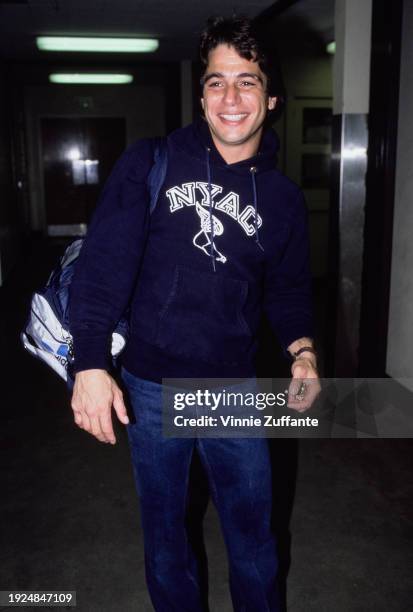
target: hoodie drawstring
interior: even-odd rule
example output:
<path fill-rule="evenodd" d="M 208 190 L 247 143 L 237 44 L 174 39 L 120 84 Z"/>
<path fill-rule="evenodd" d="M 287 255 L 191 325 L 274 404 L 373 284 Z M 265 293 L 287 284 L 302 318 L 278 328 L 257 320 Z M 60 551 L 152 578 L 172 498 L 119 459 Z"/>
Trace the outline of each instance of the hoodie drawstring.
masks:
<path fill-rule="evenodd" d="M 256 172 L 257 170 L 255 166 L 251 166 L 250 170 L 252 181 L 253 193 L 254 207 L 255 213 L 254 217 L 255 237 L 255 241 L 258 247 L 263 251 L 265 251 L 261 243 L 259 238 L 258 223 L 257 197 L 256 178 Z"/>
<path fill-rule="evenodd" d="M 210 230 L 211 234 L 210 247 L 210 255 L 212 259 L 212 266 L 215 273 L 216 270 L 215 256 L 214 249 L 214 222 L 212 212 L 212 199 L 211 195 L 212 191 L 211 180 L 210 154 L 210 149 L 208 146 L 206 149 L 207 179 L 208 185 L 208 190 L 209 218 Z"/>
<path fill-rule="evenodd" d="M 210 242 L 210 256 L 212 260 L 212 266 L 215 273 L 216 270 L 216 263 L 214 247 L 214 221 L 212 211 L 212 190 L 211 177 L 210 154 L 210 148 L 206 146 L 206 158 L 207 172 L 208 194 L 209 216 L 209 225 L 211 237 Z M 260 241 L 258 226 L 258 208 L 257 195 L 256 176 L 257 168 L 253 165 L 250 169 L 250 173 L 252 182 L 254 210 L 255 212 L 254 217 L 255 239 L 256 245 L 263 251 L 265 251 Z"/>

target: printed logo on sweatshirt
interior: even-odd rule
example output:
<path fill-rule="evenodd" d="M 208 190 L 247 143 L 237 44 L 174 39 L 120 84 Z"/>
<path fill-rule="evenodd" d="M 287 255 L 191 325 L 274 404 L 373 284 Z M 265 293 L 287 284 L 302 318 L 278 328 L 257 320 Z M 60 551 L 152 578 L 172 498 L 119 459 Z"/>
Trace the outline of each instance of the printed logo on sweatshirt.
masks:
<path fill-rule="evenodd" d="M 209 212 L 209 197 L 208 182 L 190 182 L 169 188 L 166 192 L 170 205 L 170 212 L 173 213 L 185 207 L 194 207 L 200 221 L 200 230 L 193 238 L 193 244 L 210 257 L 212 248 L 216 256 L 216 260 L 224 264 L 228 258 L 218 250 L 215 244 L 215 238 L 224 234 L 224 225 L 217 217 Z M 255 211 L 253 206 L 249 204 L 240 210 L 239 194 L 231 191 L 218 200 L 215 198 L 223 192 L 223 187 L 211 183 L 211 192 L 212 208 L 223 212 L 237 222 L 249 238 L 255 234 Z M 258 213 L 257 218 L 257 226 L 261 228 L 262 220 Z"/>

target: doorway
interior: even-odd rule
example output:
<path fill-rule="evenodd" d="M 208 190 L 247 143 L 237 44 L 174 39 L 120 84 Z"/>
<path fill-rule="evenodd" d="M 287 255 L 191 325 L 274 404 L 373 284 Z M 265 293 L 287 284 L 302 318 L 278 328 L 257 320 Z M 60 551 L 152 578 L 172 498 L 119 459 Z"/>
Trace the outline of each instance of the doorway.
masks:
<path fill-rule="evenodd" d="M 45 204 L 48 236 L 59 236 L 83 235 L 103 186 L 114 164 L 125 148 L 126 144 L 126 124 L 124 118 L 41 118 L 41 135 Z"/>

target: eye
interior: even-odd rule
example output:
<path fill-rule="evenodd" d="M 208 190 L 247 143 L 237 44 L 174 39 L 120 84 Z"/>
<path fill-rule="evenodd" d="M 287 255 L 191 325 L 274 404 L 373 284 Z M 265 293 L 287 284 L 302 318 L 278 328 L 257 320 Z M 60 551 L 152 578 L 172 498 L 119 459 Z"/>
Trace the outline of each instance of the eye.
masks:
<path fill-rule="evenodd" d="M 218 88 L 223 86 L 223 82 L 218 80 L 213 80 L 215 81 L 209 81 L 207 85 L 208 88 Z"/>
<path fill-rule="evenodd" d="M 240 87 L 246 89 L 248 89 L 256 86 L 256 84 L 254 81 L 243 79 L 245 80 L 240 81 L 239 84 Z"/>

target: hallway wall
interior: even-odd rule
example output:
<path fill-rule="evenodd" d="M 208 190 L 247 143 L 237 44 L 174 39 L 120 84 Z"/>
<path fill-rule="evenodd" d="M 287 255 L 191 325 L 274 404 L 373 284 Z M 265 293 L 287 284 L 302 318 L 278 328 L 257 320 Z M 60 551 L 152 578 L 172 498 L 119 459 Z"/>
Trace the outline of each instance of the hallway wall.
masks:
<path fill-rule="evenodd" d="M 0 195 L 0 285 L 1 287 L 12 266 L 16 256 L 16 231 L 15 196 L 13 190 L 12 165 L 10 126 L 8 108 L 8 97 L 9 93 L 5 66 L 0 63 Z"/>
<path fill-rule="evenodd" d="M 285 142 L 282 146 L 283 153 L 284 171 L 287 176 L 303 187 L 309 212 L 309 217 L 311 248 L 311 265 L 313 276 L 317 278 L 324 278 L 327 273 L 329 201 L 329 193 L 328 189 L 312 188 L 306 188 L 302 183 L 302 164 L 305 157 L 314 159 L 319 155 L 331 155 L 331 144 L 303 143 L 304 112 L 309 109 L 331 108 L 333 103 L 332 92 L 332 56 L 324 52 L 314 52 L 286 57 L 283 63 L 283 73 L 287 94 L 287 101 L 286 110 L 282 120 L 284 130 L 282 136 Z M 281 130 L 276 126 L 277 131 L 281 134 Z"/>
<path fill-rule="evenodd" d="M 26 126 L 29 168 L 31 223 L 31 230 L 44 230 L 46 224 L 44 198 L 43 171 L 40 125 L 41 117 L 117 117 L 126 119 L 126 140 L 128 145 L 140 138 L 163 135 L 166 130 L 166 121 L 165 70 L 157 67 L 145 68 L 135 80 L 136 85 L 120 86 L 60 86 L 44 84 L 29 84 L 25 89 Z"/>
<path fill-rule="evenodd" d="M 413 81 L 411 77 L 411 68 L 413 64 L 413 39 L 411 35 L 413 27 L 413 3 L 405 0 L 404 4 L 400 86 L 396 182 L 393 236 L 390 301 L 389 316 L 387 363 L 386 371 L 391 376 L 397 378 L 411 378 L 402 382 L 413 392 L 413 317 L 412 313 L 413 293 L 413 276 L 411 272 L 413 265 L 413 242 L 411 236 L 413 225 L 413 202 L 412 198 L 413 188 L 413 120 L 411 112 L 413 105 Z"/>

